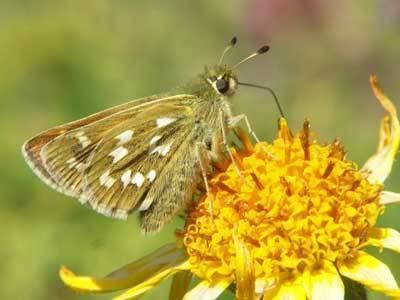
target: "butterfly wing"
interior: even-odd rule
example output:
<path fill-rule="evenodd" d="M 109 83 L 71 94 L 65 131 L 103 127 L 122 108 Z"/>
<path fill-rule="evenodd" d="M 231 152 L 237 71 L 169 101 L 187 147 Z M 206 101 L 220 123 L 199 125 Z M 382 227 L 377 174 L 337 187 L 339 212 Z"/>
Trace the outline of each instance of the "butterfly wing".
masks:
<path fill-rule="evenodd" d="M 136 209 L 141 210 L 142 231 L 158 231 L 180 210 L 186 207 L 191 199 L 199 178 L 199 158 L 196 146 L 200 143 L 206 143 L 213 134 L 210 130 L 211 117 L 207 116 L 207 112 L 215 111 L 205 102 L 193 95 L 176 95 L 145 101 L 138 104 L 124 105 L 117 109 L 112 109 L 72 123 L 52 129 L 27 142 L 24 147 L 25 156 L 36 172 L 42 179 L 61 192 L 78 198 L 82 203 L 86 203 L 96 211 L 105 215 L 123 219 Z M 199 111 L 206 112 L 201 116 Z"/>
<path fill-rule="evenodd" d="M 186 95 L 178 95 L 156 98 L 149 98 L 132 102 L 100 112 L 86 118 L 51 129 L 35 137 L 24 144 L 23 149 L 24 156 L 28 163 L 39 177 L 45 182 L 57 190 L 68 195 L 81 198 L 82 202 L 86 202 L 86 198 L 83 192 L 83 172 L 89 163 L 88 159 L 97 146 L 102 140 L 116 138 L 109 135 L 119 128 L 126 128 L 127 124 L 132 127 L 139 126 L 135 123 L 143 123 L 143 116 L 148 115 L 147 111 L 154 111 L 155 107 L 163 108 L 171 110 L 187 107 L 184 102 L 193 100 L 194 96 Z M 154 119 L 154 124 L 156 121 L 156 115 L 153 115 Z M 129 136 L 121 137 L 127 139 Z"/>
<path fill-rule="evenodd" d="M 154 119 L 150 119 L 142 125 L 143 131 L 135 135 L 130 142 L 122 143 L 115 139 L 104 140 L 100 143 L 90 159 L 89 167 L 85 170 L 84 179 L 84 191 L 90 205 L 96 210 L 106 215 L 125 219 L 129 213 L 136 209 L 144 211 L 151 205 L 154 198 L 146 197 L 154 187 L 166 185 L 173 177 L 165 178 L 162 174 L 172 158 L 178 154 L 178 150 L 183 146 L 192 129 L 193 120 L 182 111 L 174 109 L 173 111 L 163 111 L 164 116 L 161 123 L 154 127 Z M 174 165 L 175 176 L 183 171 L 179 165 Z"/>
<path fill-rule="evenodd" d="M 28 164 L 36 174 L 40 178 L 46 183 L 57 190 L 62 190 L 61 188 L 48 172 L 45 167 L 44 161 L 42 160 L 41 153 L 44 146 L 56 138 L 68 132 L 78 128 L 92 124 L 100 120 L 102 120 L 110 116 L 132 108 L 133 107 L 138 107 L 146 103 L 150 103 L 155 100 L 160 99 L 160 96 L 152 96 L 136 100 L 104 110 L 79 120 L 55 127 L 40 134 L 26 142 L 22 147 L 22 152 L 24 157 Z"/>

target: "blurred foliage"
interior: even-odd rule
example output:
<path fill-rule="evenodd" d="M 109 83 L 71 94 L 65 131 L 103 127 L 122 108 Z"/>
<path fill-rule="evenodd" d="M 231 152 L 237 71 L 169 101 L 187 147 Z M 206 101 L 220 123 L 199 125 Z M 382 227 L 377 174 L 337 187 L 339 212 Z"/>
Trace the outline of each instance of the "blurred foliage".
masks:
<path fill-rule="evenodd" d="M 267 55 L 241 66 L 239 75 L 242 81 L 267 84 L 276 90 L 292 128 L 300 128 L 303 118 L 308 117 L 321 140 L 329 141 L 338 135 L 343 140 L 350 158 L 361 164 L 374 151 L 382 110 L 375 101 L 368 85 L 368 75 L 376 72 L 387 93 L 400 108 L 399 55 L 400 8 L 397 0 L 375 1 L 336 1 L 332 2 L 283 0 L 183 1 L 112 1 L 100 0 L 92 1 L 64 0 L 60 1 L 4 0 L 0 2 L 0 125 L 1 131 L 0 210 L 3 232 L 0 236 L 0 295 L 2 299 L 108 299 L 109 296 L 79 296 L 66 289 L 58 278 L 58 268 L 63 262 L 81 274 L 102 275 L 145 254 L 173 238 L 174 228 L 182 221 L 178 220 L 160 234 L 146 237 L 139 235 L 135 216 L 126 222 L 105 218 L 80 206 L 78 202 L 49 189 L 33 175 L 20 155 L 20 147 L 25 140 L 40 131 L 131 99 L 165 91 L 185 81 L 201 70 L 205 64 L 215 63 L 233 33 L 239 37 L 239 44 L 226 58 L 233 63 L 266 42 L 273 47 Z M 269 94 L 243 87 L 233 101 L 234 112 L 246 112 L 260 138 L 270 139 L 274 136 L 278 113 Z M 389 265 L 400 282 L 399 256 L 388 251 L 380 252 L 375 254 Z M 388 208 L 380 224 L 399 229 L 398 217 L 400 208 L 394 205 Z M 399 180 L 400 164 L 397 164 L 386 186 L 388 190 L 400 191 Z M 169 284 L 165 282 L 161 287 L 149 293 L 143 299 L 163 299 Z M 373 294 L 372 299 L 382 299 L 382 295 Z"/>

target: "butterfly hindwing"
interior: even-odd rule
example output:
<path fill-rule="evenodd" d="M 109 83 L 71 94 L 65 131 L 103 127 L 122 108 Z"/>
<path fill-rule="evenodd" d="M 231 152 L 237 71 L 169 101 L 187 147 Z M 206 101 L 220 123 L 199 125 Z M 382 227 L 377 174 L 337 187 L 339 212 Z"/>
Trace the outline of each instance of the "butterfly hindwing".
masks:
<path fill-rule="evenodd" d="M 124 219 L 130 212 L 138 207 L 143 207 L 147 204 L 142 202 L 149 188 L 154 185 L 163 169 L 181 143 L 180 136 L 184 137 L 193 122 L 191 115 L 187 108 L 171 107 L 159 105 L 152 111 L 146 111 L 139 125 L 136 120 L 108 134 L 108 137 L 98 144 L 84 173 L 85 182 L 84 193 L 89 200 L 89 204 L 100 213 Z M 128 131 L 130 135 L 129 140 L 121 139 Z"/>
<path fill-rule="evenodd" d="M 183 136 L 175 153 L 164 167 L 159 178 L 159 182 L 152 185 L 148 192 L 144 200 L 148 207 L 140 212 L 141 222 L 141 227 L 143 232 L 157 232 L 175 216 L 180 211 L 184 210 L 191 202 L 193 194 L 199 182 L 200 176 L 200 168 L 198 146 L 205 145 L 209 137 L 207 133 L 207 128 L 200 124 L 193 124 L 192 129 Z"/>

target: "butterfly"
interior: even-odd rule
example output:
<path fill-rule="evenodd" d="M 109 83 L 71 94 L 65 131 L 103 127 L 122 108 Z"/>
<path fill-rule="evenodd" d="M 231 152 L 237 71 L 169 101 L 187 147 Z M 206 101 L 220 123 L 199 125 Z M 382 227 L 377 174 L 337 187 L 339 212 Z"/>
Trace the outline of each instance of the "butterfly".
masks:
<path fill-rule="evenodd" d="M 204 72 L 182 87 L 168 93 L 147 97 L 107 109 L 76 121 L 52 128 L 32 138 L 23 145 L 22 150 L 24 157 L 37 176 L 57 191 L 76 198 L 99 213 L 107 216 L 123 219 L 138 209 L 142 232 L 159 232 L 174 216 L 189 206 L 201 178 L 207 183 L 206 177 L 213 162 L 228 159 L 229 149 L 226 145 L 226 131 L 237 126 L 239 121 L 243 119 L 249 124 L 245 115 L 233 116 L 230 106 L 230 99 L 235 93 L 240 83 L 235 73 L 235 68 L 244 61 L 268 51 L 269 47 L 265 45 L 233 67 L 221 63 L 225 53 L 237 43 L 235 37 L 224 51 L 218 64 L 211 68 L 206 68 Z"/>

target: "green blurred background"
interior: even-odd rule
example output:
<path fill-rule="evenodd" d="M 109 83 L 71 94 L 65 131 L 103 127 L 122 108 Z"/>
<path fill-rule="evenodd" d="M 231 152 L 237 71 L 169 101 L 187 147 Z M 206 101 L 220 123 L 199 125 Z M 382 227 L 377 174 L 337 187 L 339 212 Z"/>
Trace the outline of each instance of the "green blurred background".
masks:
<path fill-rule="evenodd" d="M 58 1 L 0 1 L 0 177 L 0 217 L 2 231 L 0 235 L 0 299 L 108 299 L 110 295 L 102 296 L 76 295 L 61 284 L 58 275 L 59 266 L 64 263 L 80 274 L 102 275 L 141 256 L 173 239 L 173 232 L 179 220 L 157 235 L 145 237 L 139 234 L 135 216 L 125 222 L 105 218 L 83 207 L 76 201 L 52 190 L 35 177 L 21 157 L 20 147 L 25 140 L 44 129 L 85 116 L 96 111 L 136 98 L 169 90 L 201 71 L 204 65 L 216 63 L 222 50 L 234 34 L 240 38 L 236 49 L 228 54 L 227 61 L 235 62 L 265 43 L 272 45 L 269 53 L 240 67 L 239 77 L 244 81 L 268 85 L 276 90 L 292 128 L 300 128 L 303 119 L 308 116 L 321 141 L 330 141 L 337 136 L 341 137 L 350 159 L 362 164 L 374 150 L 377 143 L 378 124 L 383 112 L 372 95 L 368 82 L 368 75 L 376 72 L 387 93 L 400 108 L 400 40 L 400 4 L 398 0 L 372 1 L 263 0 L 203 1 L 107 1 L 103 0 L 89 1 L 68 0 Z M 278 114 L 270 96 L 257 90 L 242 88 L 232 103 L 234 111 L 248 114 L 258 136 L 269 141 L 274 137 Z M 399 229 L 400 207 L 392 204 L 380 220 L 380 225 Z M 400 256 L 384 250 L 378 257 L 387 263 L 400 281 Z M 400 192 L 400 163 L 397 163 L 386 185 L 386 189 Z M 165 299 L 167 283 L 146 295 L 143 299 Z M 371 299 L 383 299 L 381 294 L 373 294 Z"/>

